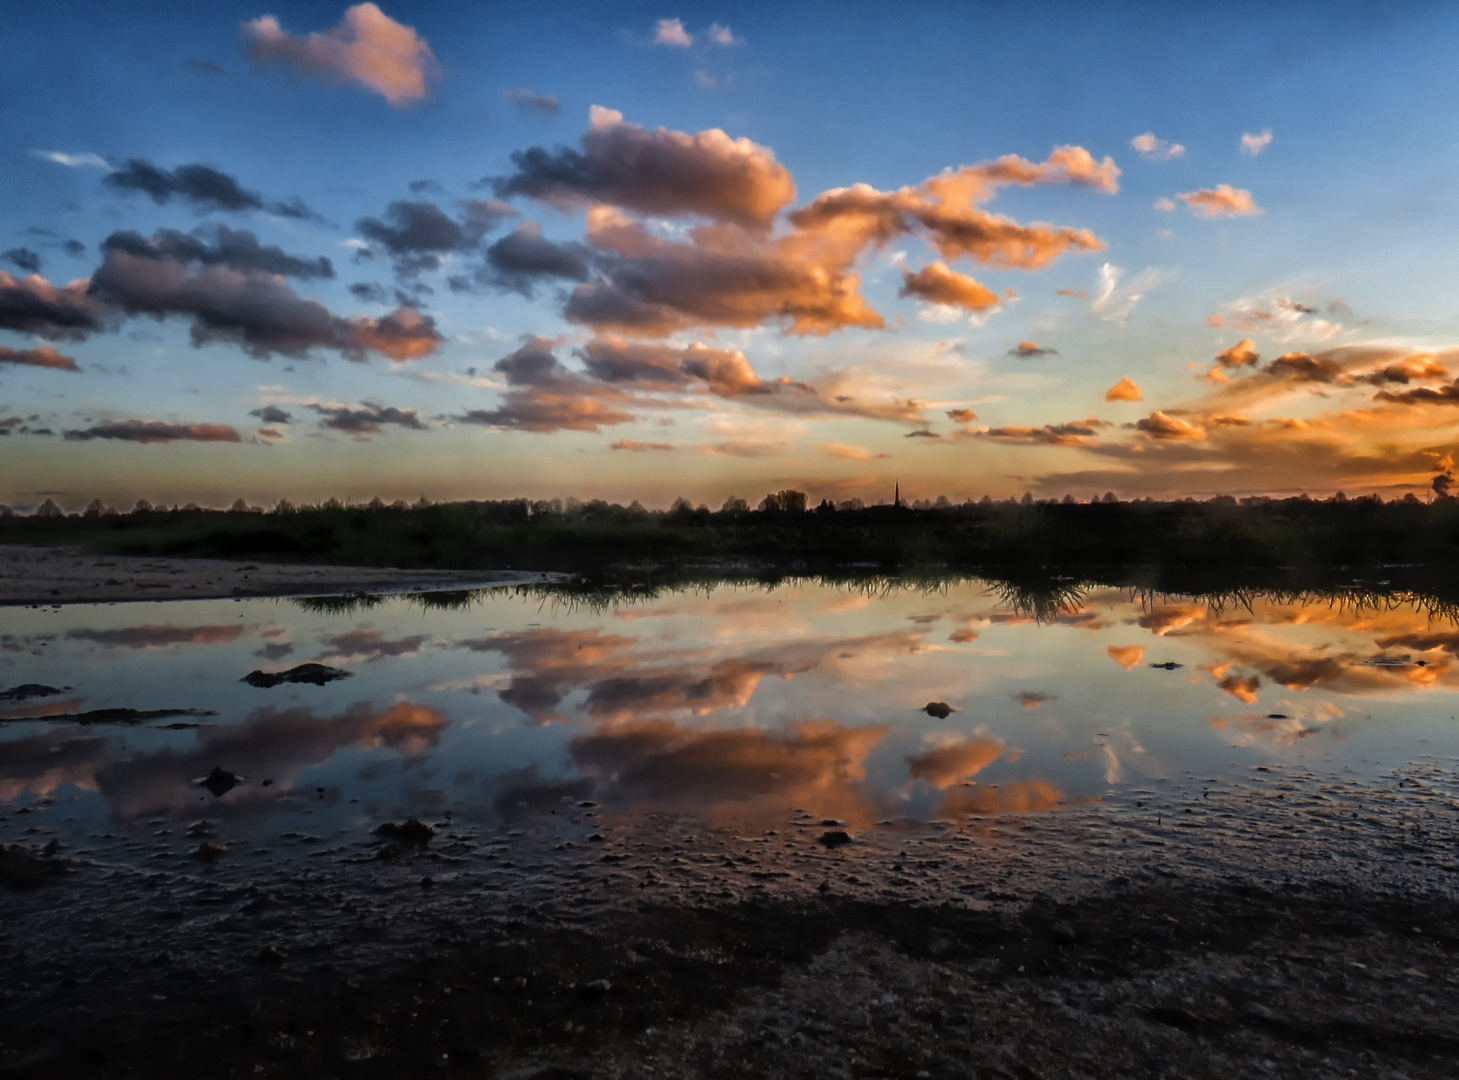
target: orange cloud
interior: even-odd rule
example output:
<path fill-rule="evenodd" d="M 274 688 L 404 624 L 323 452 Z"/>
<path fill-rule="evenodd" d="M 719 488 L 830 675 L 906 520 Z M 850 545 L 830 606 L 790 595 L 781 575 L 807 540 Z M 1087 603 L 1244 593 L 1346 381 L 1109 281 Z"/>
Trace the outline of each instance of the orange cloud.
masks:
<path fill-rule="evenodd" d="M 1067 806 L 1069 802 L 1058 785 L 1049 781 L 1033 780 L 993 786 L 979 786 L 961 787 L 949 792 L 936 811 L 939 817 L 985 816 L 1009 813 L 1045 812 Z"/>
<path fill-rule="evenodd" d="M 785 805 L 812 806 L 819 813 L 834 813 L 860 825 L 874 815 L 857 786 L 865 777 L 865 758 L 887 733 L 887 727 L 850 728 L 828 721 L 806 721 L 781 732 L 748 729 L 703 731 L 686 728 L 670 721 L 637 720 L 573 739 L 569 752 L 587 775 L 602 779 L 600 798 L 714 811 L 732 804 L 741 811 L 761 805 L 768 811 L 782 813 Z"/>
<path fill-rule="evenodd" d="M 1013 349 L 1009 350 L 1009 355 L 1021 358 L 1037 358 L 1049 355 L 1058 355 L 1057 350 L 1049 348 L 1040 347 L 1036 341 L 1021 341 Z"/>
<path fill-rule="evenodd" d="M 899 296 L 914 296 L 932 303 L 963 308 L 977 313 L 998 308 L 1000 301 L 997 295 L 971 277 L 952 270 L 940 259 L 918 272 L 903 271 L 904 282 Z"/>
<path fill-rule="evenodd" d="M 72 371 L 80 370 L 74 359 L 61 354 L 53 348 L 41 348 L 26 350 L 18 350 L 0 346 L 0 364 L 11 364 Z"/>
<path fill-rule="evenodd" d="M 340 83 L 353 82 L 382 95 L 396 109 L 417 104 L 428 96 L 428 81 L 436 76 L 438 68 L 430 46 L 414 30 L 387 17 L 375 3 L 362 3 L 347 9 L 339 26 L 322 33 L 314 33 L 305 38 L 296 37 L 283 30 L 277 18 L 269 14 L 242 25 L 242 34 L 255 63 L 277 62 L 287 64 L 307 75 Z"/>
<path fill-rule="evenodd" d="M 1108 656 L 1127 671 L 1133 670 L 1144 661 L 1145 649 L 1141 646 L 1109 646 L 1107 651 Z"/>
<path fill-rule="evenodd" d="M 1219 353 L 1216 358 L 1217 364 L 1224 368 L 1237 369 L 1244 367 L 1253 367 L 1261 360 L 1252 339 L 1243 339 L 1233 346 Z"/>
<path fill-rule="evenodd" d="M 599 253 L 597 277 L 575 287 L 563 312 L 570 321 L 632 337 L 662 337 L 693 326 L 751 327 L 774 321 L 794 335 L 821 335 L 849 327 L 882 328 L 885 320 L 861 297 L 854 265 L 867 248 L 883 246 L 902 234 L 922 234 L 946 261 L 966 257 L 983 264 L 1037 270 L 1069 251 L 1099 251 L 1103 245 L 1089 230 L 1020 224 L 981 206 L 1006 185 L 1067 184 L 1117 192 L 1119 171 L 1110 158 L 1098 161 L 1080 147 L 1059 147 L 1041 164 L 1013 156 L 945 172 L 916 185 L 885 193 L 864 184 L 828 191 L 786 217 L 787 228 L 774 234 L 769 230 L 795 197 L 794 183 L 770 150 L 714 129 L 695 135 L 627 124 L 620 113 L 595 107 L 580 150 L 534 148 L 512 155 L 515 172 L 496 181 L 496 193 L 503 198 L 521 195 L 557 205 L 587 206 L 587 242 Z M 984 312 L 998 304 L 995 294 L 943 263 L 907 277 L 906 292 Z M 651 229 L 631 214 L 708 218 L 673 238 Z"/>
<path fill-rule="evenodd" d="M 1201 189 L 1194 192 L 1177 195 L 1197 216 L 1208 218 L 1261 215 L 1263 211 L 1256 205 L 1250 192 L 1243 189 L 1236 189 L 1226 184 L 1219 184 L 1213 189 Z"/>
<path fill-rule="evenodd" d="M 954 423 L 965 424 L 978 420 L 977 414 L 969 409 L 959 408 L 949 410 L 945 413 Z"/>
<path fill-rule="evenodd" d="M 1069 447 L 1090 446 L 1097 437 L 1097 428 L 1106 425 L 1093 419 L 1086 421 L 1044 426 L 1040 428 L 1008 426 L 976 432 L 975 437 L 1010 443 L 1040 443 L 1048 445 Z"/>
<path fill-rule="evenodd" d="M 1143 401 L 1143 393 L 1141 387 L 1130 379 L 1126 377 L 1106 392 L 1105 397 L 1106 402 L 1116 402 L 1120 401 L 1135 402 Z"/>
<path fill-rule="evenodd" d="M 883 453 L 874 455 L 869 450 L 859 447 L 837 443 L 819 444 L 819 449 L 824 453 L 833 457 L 857 461 L 870 461 L 874 458 L 886 458 L 891 456 Z"/>
<path fill-rule="evenodd" d="M 919 755 L 906 757 L 912 779 L 923 780 L 941 791 L 969 779 L 1003 756 L 1006 748 L 1002 740 L 984 734 L 974 738 L 938 746 Z"/>
<path fill-rule="evenodd" d="M 1136 422 L 1135 427 L 1152 439 L 1163 440 L 1201 440 L 1207 437 L 1207 429 L 1197 424 L 1193 424 L 1177 417 L 1170 416 L 1157 409 L 1149 417 Z"/>
<path fill-rule="evenodd" d="M 560 207 L 606 204 L 652 216 L 697 215 L 761 230 L 768 228 L 779 213 L 793 201 L 797 192 L 790 172 L 776 160 L 774 152 L 746 138 L 734 139 L 718 128 L 693 135 L 661 128 L 651 131 L 629 122 L 618 111 L 593 105 L 588 130 L 581 138 L 582 151 L 535 148 L 511 155 L 516 172 L 496 183 L 498 197 L 522 195 Z"/>

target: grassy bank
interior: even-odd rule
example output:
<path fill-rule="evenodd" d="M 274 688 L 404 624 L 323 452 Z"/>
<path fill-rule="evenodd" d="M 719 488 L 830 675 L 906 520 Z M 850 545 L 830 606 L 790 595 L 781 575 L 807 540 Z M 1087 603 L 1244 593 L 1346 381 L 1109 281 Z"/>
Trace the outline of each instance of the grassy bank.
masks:
<path fill-rule="evenodd" d="M 1097 566 L 1114 573 L 1141 568 L 1147 573 L 1221 577 L 1228 570 L 1280 576 L 1367 572 L 1401 563 L 1459 567 L 1459 500 L 1415 502 L 1216 499 L 1208 502 L 984 503 L 913 509 L 884 506 L 856 508 L 697 510 L 683 504 L 668 512 L 599 503 L 466 502 L 408 507 L 324 505 L 259 511 L 160 510 L 0 518 L 0 543 L 79 543 L 99 553 L 285 561 L 420 568 L 557 570 L 593 574 L 609 566 L 685 567 L 746 562 L 773 567 L 917 569 L 999 567 L 1014 573 Z"/>

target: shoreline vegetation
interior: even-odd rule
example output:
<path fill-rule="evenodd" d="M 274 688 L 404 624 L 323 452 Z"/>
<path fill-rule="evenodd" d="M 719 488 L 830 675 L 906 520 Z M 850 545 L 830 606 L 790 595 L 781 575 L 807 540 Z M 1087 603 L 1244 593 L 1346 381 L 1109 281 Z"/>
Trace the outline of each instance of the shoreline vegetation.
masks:
<path fill-rule="evenodd" d="M 1414 593 L 1444 607 L 1459 600 L 1459 499 L 1376 498 L 1215 498 L 1205 501 L 1019 500 L 863 506 L 856 500 L 810 506 L 804 493 L 788 490 L 769 494 L 754 509 L 743 499 L 729 499 L 718 512 L 680 499 L 667 511 L 576 499 L 395 503 L 293 505 L 283 500 L 270 511 L 236 502 L 231 510 L 152 507 L 144 501 L 125 513 L 94 503 L 82 513 L 66 513 L 50 501 L 28 516 L 0 509 L 0 544 L 78 546 L 100 555 L 454 571 L 542 571 L 575 574 L 583 591 L 649 588 L 740 578 L 819 577 L 847 581 L 893 576 L 916 580 L 963 574 L 990 577 L 1046 596 L 1034 605 L 1059 604 L 1058 593 L 1075 582 L 1187 594 L 1239 594 L 1246 590 L 1384 595 Z"/>

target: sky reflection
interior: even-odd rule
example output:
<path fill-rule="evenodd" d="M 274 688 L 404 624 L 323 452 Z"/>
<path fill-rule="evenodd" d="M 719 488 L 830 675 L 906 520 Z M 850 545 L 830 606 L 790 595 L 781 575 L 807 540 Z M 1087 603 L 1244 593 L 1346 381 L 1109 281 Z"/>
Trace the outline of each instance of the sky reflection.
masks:
<path fill-rule="evenodd" d="M 403 597 L 351 612 L 270 599 L 10 610 L 0 683 L 66 686 L 64 695 L 0 705 L 0 802 L 10 808 L 42 798 L 74 802 L 78 828 L 117 828 L 150 820 L 213 817 L 262 832 L 305 821 L 320 834 L 394 816 L 453 812 L 457 820 L 510 821 L 590 800 L 625 813 L 664 811 L 720 819 L 781 819 L 794 809 L 860 826 L 877 820 L 1048 811 L 1171 777 L 1230 777 L 1262 764 L 1294 757 L 1360 773 L 1459 751 L 1453 709 L 1459 629 L 1408 604 L 1373 610 L 1322 602 L 1257 601 L 1235 609 L 1100 590 L 1040 620 L 988 585 L 966 581 L 939 590 L 866 593 L 810 582 L 771 589 L 727 586 L 597 610 L 500 589 L 456 610 L 427 609 Z M 46 717 L 103 708 L 216 710 L 198 726 L 172 730 L 159 724 L 78 726 Z M 309 661 L 348 667 L 356 677 L 322 686 L 249 687 L 242 675 Z M 194 782 L 218 765 L 242 776 L 238 787 L 216 798 Z M 923 712 L 928 701 L 946 701 L 955 711 L 942 720 Z"/>

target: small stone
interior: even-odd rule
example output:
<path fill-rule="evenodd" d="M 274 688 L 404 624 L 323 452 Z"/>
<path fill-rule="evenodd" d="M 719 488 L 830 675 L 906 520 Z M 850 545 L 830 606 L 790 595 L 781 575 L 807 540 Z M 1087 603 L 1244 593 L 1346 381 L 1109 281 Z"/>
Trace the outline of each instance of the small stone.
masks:
<path fill-rule="evenodd" d="M 435 828 L 416 819 L 412 818 L 400 824 L 387 822 L 374 829 L 375 835 L 385 840 L 406 844 L 425 845 L 435 836 Z"/>
<path fill-rule="evenodd" d="M 580 990 L 581 994 L 586 997 L 601 997 L 607 994 L 612 988 L 610 983 L 605 979 L 599 979 L 583 984 Z"/>
<path fill-rule="evenodd" d="M 1072 926 L 1066 922 L 1055 922 L 1050 927 L 1050 932 L 1055 942 L 1061 945 L 1073 945 L 1076 940 L 1076 935 Z"/>
<path fill-rule="evenodd" d="M 221 845 L 204 841 L 199 846 L 193 853 L 195 857 L 204 862 L 212 862 L 219 856 L 225 853 L 226 849 Z"/>
<path fill-rule="evenodd" d="M 935 701 L 926 704 L 921 711 L 932 717 L 939 719 L 946 719 L 951 713 L 955 711 L 948 703 Z"/>
<path fill-rule="evenodd" d="M 237 786 L 240 780 L 239 776 L 216 765 L 203 780 L 202 785 L 216 797 L 220 797 Z"/>
<path fill-rule="evenodd" d="M 526 991 L 528 983 L 526 978 L 520 976 L 515 978 L 513 983 L 514 987 L 517 991 Z"/>
<path fill-rule="evenodd" d="M 256 961 L 261 964 L 282 964 L 287 958 L 288 954 L 286 949 L 277 945 L 269 945 L 260 950 L 256 957 Z"/>
<path fill-rule="evenodd" d="M 421 887 L 428 890 L 434 887 L 435 883 L 432 877 L 428 876 L 423 876 L 420 882 Z"/>
<path fill-rule="evenodd" d="M 825 832 L 819 837 L 817 842 L 828 849 L 833 849 L 853 843 L 851 836 L 843 830 L 830 830 Z"/>

